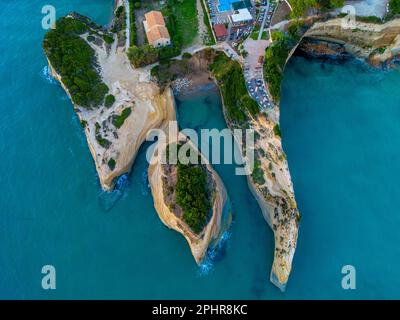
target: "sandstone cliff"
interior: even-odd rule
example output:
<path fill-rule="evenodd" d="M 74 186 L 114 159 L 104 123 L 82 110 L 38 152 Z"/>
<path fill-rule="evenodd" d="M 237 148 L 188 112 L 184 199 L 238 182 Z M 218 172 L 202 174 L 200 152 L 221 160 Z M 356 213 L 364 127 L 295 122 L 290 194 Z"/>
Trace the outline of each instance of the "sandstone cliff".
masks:
<path fill-rule="evenodd" d="M 330 51 L 332 47 L 328 45 L 323 45 L 323 41 L 332 42 L 341 45 L 345 51 L 353 55 L 367 60 L 374 65 L 378 65 L 395 57 L 400 53 L 400 19 L 395 19 L 382 24 L 369 23 L 358 21 L 347 24 L 340 18 L 327 21 L 315 23 L 304 35 L 305 41 L 308 38 L 322 41 L 322 43 L 313 46 L 309 44 L 309 50 L 314 50 L 322 53 Z"/>

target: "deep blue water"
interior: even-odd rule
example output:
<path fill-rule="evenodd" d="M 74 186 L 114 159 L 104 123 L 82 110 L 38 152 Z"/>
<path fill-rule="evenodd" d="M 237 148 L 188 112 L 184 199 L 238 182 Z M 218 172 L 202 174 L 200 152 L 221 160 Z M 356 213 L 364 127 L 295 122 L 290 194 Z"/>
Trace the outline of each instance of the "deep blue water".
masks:
<path fill-rule="evenodd" d="M 282 108 L 282 130 L 299 206 L 303 217 L 293 272 L 285 294 L 268 282 L 273 253 L 273 236 L 248 188 L 246 178 L 234 175 L 234 166 L 217 165 L 216 169 L 224 181 L 231 199 L 234 222 L 224 246 L 203 269 L 196 266 L 183 237 L 163 226 L 154 209 L 146 175 L 145 145 L 141 150 L 122 191 L 107 195 L 101 191 L 91 156 L 78 121 L 64 91 L 45 73 L 46 61 L 41 48 L 41 41 L 45 32 L 41 27 L 41 8 L 47 2 L 18 0 L 1 4 L 3 16 L 1 20 L 0 49 L 2 56 L 0 63 L 0 191 L 0 298 L 171 298 L 258 298 L 262 299 L 311 298 L 398 298 L 399 274 L 399 258 L 396 201 L 398 197 L 399 157 L 398 145 L 399 93 L 400 75 L 398 70 L 387 72 L 370 71 L 354 63 L 321 67 L 320 63 L 294 60 L 287 69 L 284 82 Z M 180 125 L 185 128 L 225 128 L 220 99 L 214 87 L 178 101 Z M 106 24 L 110 17 L 113 0 L 64 1 L 53 0 L 59 17 L 73 10 L 90 16 L 99 23 Z M 340 289 L 341 266 L 352 263 L 357 269 L 357 290 L 350 292 Z M 55 265 L 57 273 L 57 290 L 45 292 L 41 287 L 41 267 L 47 264 Z"/>
<path fill-rule="evenodd" d="M 303 215 L 293 276 L 291 286 L 299 285 L 299 277 L 307 277 L 314 285 L 308 287 L 303 297 L 340 298 L 400 298 L 400 261 L 399 234 L 400 218 L 397 202 L 400 195 L 398 183 L 400 176 L 400 90 L 400 70 L 396 69 L 385 72 L 371 69 L 361 62 L 353 61 L 341 65 L 329 64 L 297 58 L 291 61 L 285 73 L 282 102 L 281 125 L 283 136 L 283 146 L 287 153 L 298 204 Z M 341 269 L 343 265 L 353 265 L 357 272 L 357 289 L 351 292 L 342 290 L 340 285 Z"/>

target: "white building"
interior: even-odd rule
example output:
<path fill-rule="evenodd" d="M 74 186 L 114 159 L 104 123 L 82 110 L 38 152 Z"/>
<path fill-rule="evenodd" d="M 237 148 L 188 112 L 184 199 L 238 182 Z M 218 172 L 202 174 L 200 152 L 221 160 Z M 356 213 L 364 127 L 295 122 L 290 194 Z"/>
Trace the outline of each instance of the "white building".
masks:
<path fill-rule="evenodd" d="M 242 24 L 247 23 L 253 20 L 253 18 L 250 12 L 247 8 L 243 9 L 239 9 L 237 12 L 237 13 L 231 15 L 231 20 L 234 25 L 238 25 Z"/>

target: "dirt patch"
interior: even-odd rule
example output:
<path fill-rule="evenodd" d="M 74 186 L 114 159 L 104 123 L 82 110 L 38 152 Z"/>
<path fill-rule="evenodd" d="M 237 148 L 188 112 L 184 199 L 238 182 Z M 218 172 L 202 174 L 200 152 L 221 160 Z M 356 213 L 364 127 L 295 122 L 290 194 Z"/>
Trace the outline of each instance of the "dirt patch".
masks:
<path fill-rule="evenodd" d="M 289 7 L 285 1 L 281 2 L 280 3 L 276 9 L 271 21 L 271 24 L 272 26 L 280 22 L 288 19 L 291 11 Z"/>

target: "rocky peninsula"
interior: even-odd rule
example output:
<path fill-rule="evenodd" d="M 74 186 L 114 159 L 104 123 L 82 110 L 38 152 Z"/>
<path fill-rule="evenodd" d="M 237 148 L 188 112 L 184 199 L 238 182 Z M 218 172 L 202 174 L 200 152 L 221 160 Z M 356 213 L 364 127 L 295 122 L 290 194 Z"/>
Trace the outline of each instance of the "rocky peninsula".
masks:
<path fill-rule="evenodd" d="M 82 29 L 78 32 L 73 32 L 71 36 L 73 41 L 81 40 L 83 48 L 89 46 L 91 55 L 90 60 L 94 60 L 95 69 L 89 71 L 98 75 L 102 84 L 106 89 L 107 97 L 99 99 L 89 105 L 81 106 L 78 94 L 74 96 L 70 91 L 77 85 L 66 80 L 67 75 L 63 74 L 64 66 L 69 61 L 56 62 L 56 56 L 51 53 L 56 50 L 50 44 L 52 30 L 47 34 L 44 43 L 46 55 L 53 75 L 60 83 L 71 99 L 85 133 L 88 145 L 93 157 L 102 188 L 108 191 L 112 190 L 118 177 L 129 172 L 139 149 L 149 131 L 154 128 L 161 128 L 170 120 L 175 120 L 175 113 L 173 95 L 171 90 L 160 91 L 159 87 L 151 81 L 149 71 L 145 69 L 133 69 L 116 34 L 107 32 L 93 24 L 88 18 L 75 14 L 70 14 L 62 21 L 66 24 L 77 26 Z M 87 85 L 82 83 L 82 87 Z"/>
<path fill-rule="evenodd" d="M 209 197 L 208 201 L 211 205 L 204 224 L 202 223 L 198 229 L 190 225 L 192 221 L 188 221 L 186 217 L 187 209 L 182 208 L 179 202 L 179 196 L 190 196 L 187 191 L 193 186 L 187 186 L 188 188 L 181 192 L 179 186 L 180 172 L 179 161 L 177 165 L 161 162 L 162 154 L 166 153 L 169 146 L 174 144 L 183 145 L 188 145 L 201 159 L 205 160 L 192 143 L 180 132 L 175 140 L 171 139 L 166 143 L 158 143 L 154 151 L 151 162 L 148 169 L 148 175 L 154 202 L 155 208 L 161 220 L 167 227 L 176 231 L 182 234 L 188 242 L 193 256 L 197 264 L 201 264 L 209 247 L 213 247 L 217 244 L 224 232 L 228 229 L 231 222 L 231 214 L 227 205 L 228 201 L 227 193 L 222 181 L 218 175 L 213 169 L 209 163 L 197 165 L 186 169 L 195 168 L 206 174 L 207 193 Z M 200 193 L 195 195 L 200 198 Z"/>

